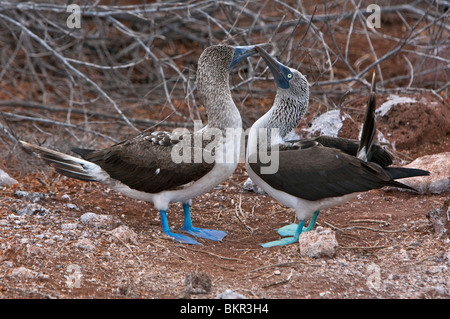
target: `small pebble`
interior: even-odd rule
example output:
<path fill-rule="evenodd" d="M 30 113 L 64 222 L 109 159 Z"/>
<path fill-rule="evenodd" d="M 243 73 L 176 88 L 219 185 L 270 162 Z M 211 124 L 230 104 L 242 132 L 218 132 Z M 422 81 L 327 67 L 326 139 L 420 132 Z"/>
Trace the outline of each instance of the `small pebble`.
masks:
<path fill-rule="evenodd" d="M 17 214 L 20 216 L 28 215 L 32 215 L 36 213 L 40 213 L 47 214 L 49 213 L 49 210 L 42 206 L 38 204 L 34 203 L 30 204 L 26 204 L 22 206 L 17 210 Z"/>
<path fill-rule="evenodd" d="M 45 197 L 46 196 L 42 193 L 34 192 L 30 192 L 18 190 L 17 190 L 13 193 L 17 196 L 16 197 L 27 200 L 33 203 L 35 203 L 39 201 Z"/>
<path fill-rule="evenodd" d="M 74 210 L 78 209 L 76 205 L 72 203 L 68 203 L 67 206 L 69 209 L 73 209 Z"/>
<path fill-rule="evenodd" d="M 95 247 L 90 240 L 85 238 L 81 238 L 74 244 L 74 248 L 75 247 L 90 251 L 95 249 Z"/>
<path fill-rule="evenodd" d="M 124 242 L 129 242 L 129 243 L 137 245 L 138 244 L 137 239 L 137 234 L 131 229 L 127 226 L 123 225 L 120 225 L 120 226 L 112 230 L 111 233 L 113 237 L 118 238 Z"/>
<path fill-rule="evenodd" d="M 87 226 L 100 229 L 100 228 L 110 230 L 120 225 L 120 221 L 116 218 L 114 216 L 101 214 L 97 214 L 90 212 L 84 214 L 80 217 L 80 221 Z"/>
<path fill-rule="evenodd" d="M 62 230 L 70 230 L 75 229 L 79 226 L 78 225 L 77 223 L 64 223 L 66 224 L 62 224 L 61 227 Z"/>

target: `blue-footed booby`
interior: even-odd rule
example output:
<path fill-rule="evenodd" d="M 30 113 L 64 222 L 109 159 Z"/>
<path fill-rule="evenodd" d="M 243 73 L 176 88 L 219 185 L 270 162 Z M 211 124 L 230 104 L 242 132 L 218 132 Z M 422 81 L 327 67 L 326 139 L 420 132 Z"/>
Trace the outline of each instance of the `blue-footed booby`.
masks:
<path fill-rule="evenodd" d="M 270 56 L 263 48 L 255 47 L 269 67 L 277 85 L 277 92 L 272 108 L 254 123 L 249 133 L 246 157 L 246 169 L 249 176 L 257 185 L 282 204 L 295 210 L 299 224 L 288 225 L 277 231 L 283 236 L 290 236 L 261 245 L 265 247 L 279 246 L 297 242 L 301 232 L 313 229 L 319 211 L 345 202 L 355 197 L 358 193 L 387 186 L 392 186 L 411 189 L 412 188 L 394 180 L 407 177 L 428 175 L 429 171 L 392 167 L 385 167 L 392 163 L 391 154 L 374 144 L 375 129 L 375 105 L 374 76 L 369 97 L 365 120 L 360 140 L 356 141 L 331 137 L 324 137 L 287 143 L 281 139 L 294 128 L 298 126 L 301 119 L 308 106 L 309 94 L 308 81 L 298 70 L 287 67 Z M 270 149 L 272 161 L 277 160 L 278 170 L 265 175 L 262 170 L 268 166 L 259 157 L 258 148 Z M 274 129 L 279 130 L 278 139 L 262 140 L 260 136 L 270 136 Z M 269 131 L 265 135 L 258 133 L 259 129 Z M 303 228 L 305 221 L 311 218 L 307 228 Z M 266 142 L 270 145 L 260 145 Z"/>
<path fill-rule="evenodd" d="M 99 182 L 129 197 L 145 201 L 153 202 L 154 206 L 160 213 L 163 232 L 179 242 L 190 244 L 199 244 L 192 237 L 170 231 L 166 213 L 171 202 L 182 202 L 184 212 L 184 222 L 183 231 L 197 237 L 220 241 L 228 234 L 223 231 L 193 227 L 191 220 L 190 203 L 191 199 L 208 191 L 227 179 L 234 171 L 238 163 L 242 125 L 241 116 L 232 98 L 229 86 L 229 72 L 240 61 L 256 53 L 255 46 L 241 46 L 215 45 L 205 49 L 199 58 L 196 78 L 199 97 L 205 107 L 209 123 L 200 130 L 179 136 L 165 132 L 153 132 L 145 131 L 134 137 L 101 150 L 73 149 L 83 159 L 21 141 L 21 144 L 37 153 L 39 157 L 61 174 L 81 180 Z M 235 134 L 232 138 L 226 138 L 225 130 L 232 129 Z M 212 148 L 211 140 L 213 136 L 215 143 Z"/>

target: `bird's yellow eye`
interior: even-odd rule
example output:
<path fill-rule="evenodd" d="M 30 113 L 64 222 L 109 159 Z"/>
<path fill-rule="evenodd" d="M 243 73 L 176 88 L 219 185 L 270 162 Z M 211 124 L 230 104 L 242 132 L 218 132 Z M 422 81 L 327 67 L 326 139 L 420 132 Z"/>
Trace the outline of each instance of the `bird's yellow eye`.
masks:
<path fill-rule="evenodd" d="M 294 76 L 292 75 L 294 74 L 290 73 L 288 74 L 287 75 L 288 79 L 290 79 Z"/>

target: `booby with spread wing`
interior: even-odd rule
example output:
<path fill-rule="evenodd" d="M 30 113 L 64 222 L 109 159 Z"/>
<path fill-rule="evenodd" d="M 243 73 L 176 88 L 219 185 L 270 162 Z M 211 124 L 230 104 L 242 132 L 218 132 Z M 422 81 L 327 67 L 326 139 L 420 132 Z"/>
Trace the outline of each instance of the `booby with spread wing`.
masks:
<path fill-rule="evenodd" d="M 300 141 L 293 143 L 286 143 L 281 139 L 298 125 L 308 106 L 309 92 L 308 81 L 301 73 L 278 62 L 260 47 L 256 48 L 269 67 L 277 85 L 277 93 L 272 108 L 254 123 L 249 133 L 246 157 L 246 166 L 247 172 L 252 181 L 283 205 L 295 209 L 299 224 L 294 226 L 289 225 L 278 232 L 284 236 L 291 236 L 261 245 L 265 247 L 278 246 L 297 242 L 306 220 L 311 219 L 306 231 L 312 229 L 319 211 L 346 202 L 361 192 L 388 186 L 411 189 L 410 187 L 399 182 L 395 179 L 417 176 L 429 175 L 429 172 L 423 170 L 392 167 L 385 167 L 392 163 L 392 159 L 388 153 L 374 143 L 375 129 L 375 94 L 373 80 L 361 137 L 355 146 L 355 141 L 328 137 Z M 271 149 L 271 159 L 278 161 L 278 169 L 274 172 L 264 175 L 264 169 L 269 165 L 260 160 L 259 149 Z M 278 138 L 270 138 L 274 129 L 279 131 Z M 259 134 L 260 130 L 266 130 L 267 134 Z"/>
<path fill-rule="evenodd" d="M 208 191 L 227 179 L 234 171 L 239 160 L 240 140 L 242 125 L 241 116 L 232 98 L 229 86 L 229 72 L 240 61 L 256 53 L 255 46 L 241 46 L 215 45 L 205 49 L 199 58 L 197 70 L 197 87 L 200 99 L 205 107 L 208 118 L 208 124 L 200 130 L 182 135 L 176 135 L 165 132 L 153 132 L 145 131 L 135 137 L 100 150 L 73 149 L 82 159 L 22 141 L 23 146 L 34 151 L 48 164 L 61 174 L 81 180 L 99 182 L 129 197 L 145 201 L 153 202 L 155 208 L 159 210 L 162 224 L 163 232 L 181 243 L 198 244 L 196 240 L 188 236 L 171 232 L 166 215 L 169 203 L 178 202 L 183 203 L 184 217 L 183 231 L 197 237 L 220 241 L 226 236 L 227 232 L 193 227 L 191 222 L 190 205 L 191 199 Z M 235 134 L 227 140 L 225 131 L 231 129 Z M 215 144 L 210 143 L 213 136 Z"/>

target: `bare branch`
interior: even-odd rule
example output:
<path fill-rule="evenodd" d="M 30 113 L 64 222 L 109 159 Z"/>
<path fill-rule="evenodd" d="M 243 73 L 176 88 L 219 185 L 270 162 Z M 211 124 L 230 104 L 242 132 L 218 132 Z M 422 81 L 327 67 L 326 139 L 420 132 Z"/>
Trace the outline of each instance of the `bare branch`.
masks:
<path fill-rule="evenodd" d="M 303 1 L 270 1 L 228 0 L 168 1 L 126 6 L 100 5 L 94 1 L 78 1 L 80 7 L 81 27 L 72 29 L 67 26 L 67 4 L 34 2 L 0 1 L 0 112 L 4 112 L 0 134 L 12 141 L 14 131 L 27 127 L 31 135 L 46 135 L 39 123 L 65 128 L 61 134 L 83 142 L 83 138 L 76 135 L 81 131 L 92 133 L 95 144 L 97 135 L 112 141 L 120 140 L 132 133 L 154 127 L 192 127 L 194 119 L 205 119 L 202 106 L 196 101 L 195 70 L 199 55 L 206 46 L 219 43 L 244 44 L 272 42 L 272 53 L 282 62 L 303 72 L 311 84 L 311 104 L 317 112 L 337 107 L 345 94 L 365 94 L 369 85 L 366 77 L 375 69 L 379 75 L 378 92 L 429 92 L 445 100 L 449 95 L 450 71 L 449 12 L 442 9 L 450 3 L 444 0 L 434 1 L 417 0 L 411 3 L 381 6 L 382 29 L 371 29 L 365 23 L 369 15 L 361 0 L 339 0 L 314 4 Z M 248 63 L 242 63 L 231 72 L 231 91 L 247 126 L 264 112 L 276 89 L 266 65 L 259 58 L 250 58 Z M 391 72 L 391 65 L 397 65 L 396 73 Z"/>

